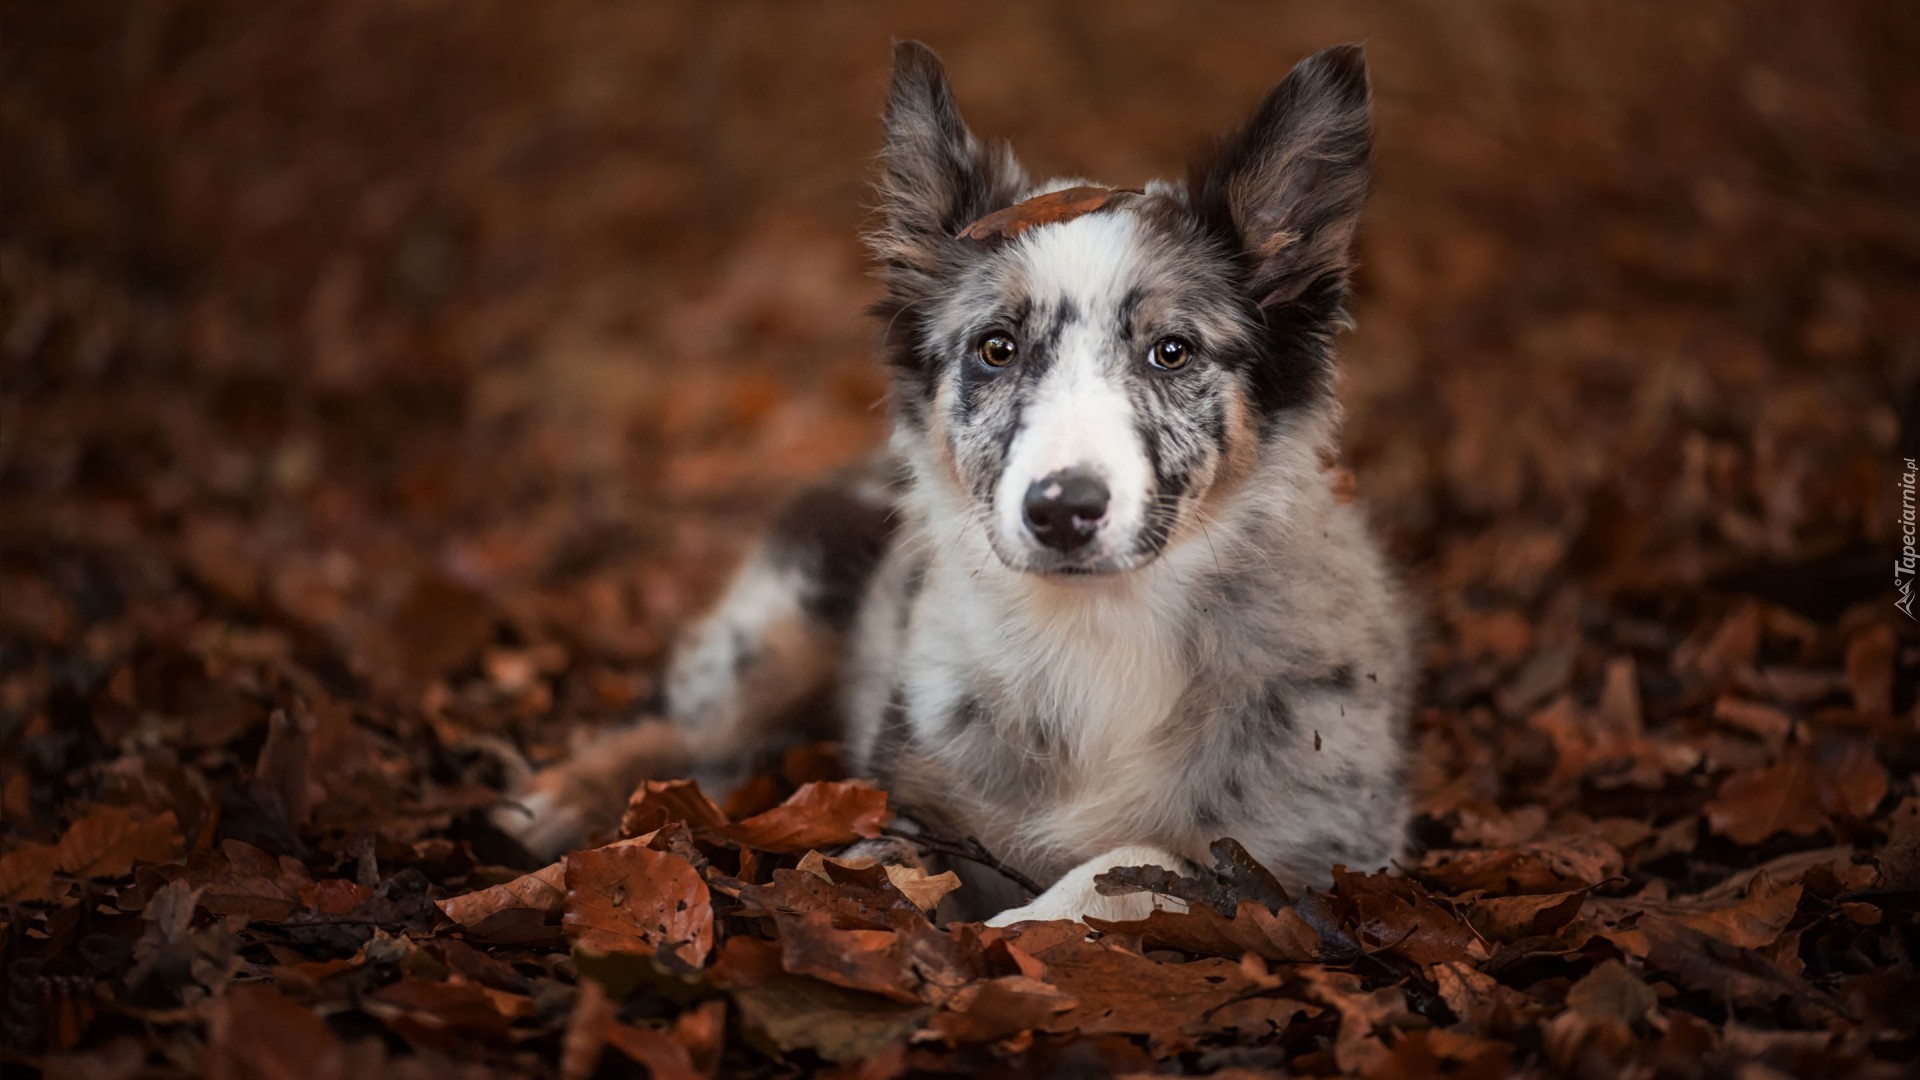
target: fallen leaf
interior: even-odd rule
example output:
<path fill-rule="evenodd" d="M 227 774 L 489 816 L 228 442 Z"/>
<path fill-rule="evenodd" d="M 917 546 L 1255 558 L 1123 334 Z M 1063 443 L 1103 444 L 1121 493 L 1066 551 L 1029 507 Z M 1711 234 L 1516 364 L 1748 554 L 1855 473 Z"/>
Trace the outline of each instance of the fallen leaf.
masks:
<path fill-rule="evenodd" d="M 1814 750 L 1798 744 L 1785 747 L 1774 765 L 1729 776 L 1705 811 L 1708 823 L 1715 832 L 1741 844 L 1758 844 L 1777 834 L 1812 835 L 1826 827 L 1830 814 L 1863 817 L 1871 813 L 1888 791 L 1888 776 L 1865 741 L 1844 737 L 1823 738 Z"/>
<path fill-rule="evenodd" d="M 62 860 L 60 848 L 55 844 L 30 843 L 23 843 L 0 858 L 0 902 L 15 903 L 50 900 L 64 894 L 72 886 L 56 877 Z"/>
<path fill-rule="evenodd" d="M 781 968 L 776 945 L 751 939 L 729 938 L 709 974 L 715 983 L 728 989 L 737 1004 L 749 1039 L 780 1054 L 808 1048 L 830 1061 L 848 1061 L 871 1057 L 887 1046 L 907 1040 L 933 1011 L 930 1006 L 898 1002 L 875 994 L 854 991 L 785 973 Z"/>
<path fill-rule="evenodd" d="M 219 853 L 191 859 L 185 879 L 202 889 L 200 904 L 215 916 L 240 915 L 271 921 L 284 920 L 302 905 L 301 892 L 313 882 L 304 864 L 289 857 L 275 858 L 241 840 L 224 840 Z"/>
<path fill-rule="evenodd" d="M 886 793 L 867 785 L 845 781 L 818 781 L 807 783 L 777 807 L 721 829 L 722 834 L 739 843 L 762 850 L 777 852 L 801 852 L 811 849 L 828 848 L 878 836 L 890 817 Z"/>
<path fill-rule="evenodd" d="M 1079 1004 L 1054 1016 L 1046 1030 L 1087 1034 L 1114 1033 L 1146 1036 L 1158 1056 L 1192 1045 L 1205 1014 L 1250 989 L 1253 983 L 1236 962 L 1218 959 L 1204 959 L 1182 964 L 1163 964 L 1109 944 L 1069 938 L 1032 952 L 1046 967 L 1045 980 Z"/>
<path fill-rule="evenodd" d="M 1385 951 L 1422 965 L 1486 958 L 1486 949 L 1471 927 L 1429 895 L 1417 882 L 1383 873 L 1361 874 L 1335 868 L 1334 904 L 1346 915 L 1356 939 L 1369 951 Z"/>
<path fill-rule="evenodd" d="M 1359 946 L 1343 934 L 1330 941 L 1291 906 L 1271 911 L 1260 900 L 1245 899 L 1232 919 L 1220 915 L 1211 904 L 1201 904 L 1182 911 L 1156 909 L 1140 920 L 1116 921 L 1088 918 L 1086 924 L 1107 934 L 1138 935 L 1144 944 L 1157 948 L 1171 948 L 1201 955 L 1232 957 L 1250 954 L 1277 961 L 1348 961 L 1359 954 Z"/>
<path fill-rule="evenodd" d="M 126 809 L 106 806 L 72 823 L 59 842 L 59 869 L 80 878 L 119 877 L 130 871 L 135 862 L 164 863 L 173 861 L 180 852 L 181 842 L 177 819 L 171 811 L 145 820 L 137 819 Z"/>
<path fill-rule="evenodd" d="M 1025 976 L 1011 975 L 970 984 L 949 998 L 927 1024 L 928 1030 L 951 1045 L 969 1042 L 988 1042 L 1048 1025 L 1057 1014 L 1075 1009 L 1080 1002 L 1049 983 Z"/>
<path fill-rule="evenodd" d="M 637 845 L 620 845 L 570 854 L 565 863 L 566 893 L 562 925 L 575 946 L 592 952 L 641 954 L 669 953 L 691 966 L 703 965 L 714 943 L 714 917 L 710 894 L 700 872 L 682 856 Z"/>
<path fill-rule="evenodd" d="M 1468 904 L 1467 917 L 1474 929 L 1489 940 L 1505 942 L 1552 935 L 1577 916 L 1586 897 L 1585 890 L 1572 892 L 1477 898 Z"/>
<path fill-rule="evenodd" d="M 1214 868 L 1191 876 L 1181 875 L 1158 866 L 1116 867 L 1095 877 L 1096 888 L 1103 895 L 1121 895 L 1144 891 L 1194 904 L 1209 904 L 1222 916 L 1232 916 L 1244 900 L 1254 900 L 1275 910 L 1289 903 L 1289 895 L 1272 873 L 1259 863 L 1235 840 L 1224 838 L 1213 842 L 1209 849 L 1215 860 Z"/>
<path fill-rule="evenodd" d="M 695 832 L 720 829 L 728 824 L 728 818 L 715 803 L 701 792 L 697 782 L 687 779 L 661 781 L 647 780 L 632 795 L 622 819 L 620 833 L 624 838 L 653 831 L 673 822 L 685 822 Z"/>
<path fill-rule="evenodd" d="M 1596 886 L 1620 874 L 1625 862 L 1617 849 L 1596 836 L 1561 836 L 1503 849 L 1446 849 L 1430 851 L 1408 873 L 1417 879 L 1453 892 L 1477 890 L 1494 895 L 1558 893 Z"/>
<path fill-rule="evenodd" d="M 942 899 L 960 887 L 961 883 L 957 874 L 949 870 L 936 875 L 928 874 L 924 868 L 886 863 L 880 865 L 891 885 L 923 912 L 933 912 Z M 809 851 L 800 861 L 796 869 L 817 876 L 831 884 L 835 883 L 834 875 L 825 867 L 828 862 L 849 870 L 858 869 L 859 863 L 840 859 L 829 860 L 815 851 Z"/>
<path fill-rule="evenodd" d="M 558 924 L 566 899 L 566 864 L 564 860 L 502 884 L 435 902 L 441 911 L 476 939 L 511 944 L 550 940 L 559 936 Z"/>
<path fill-rule="evenodd" d="M 203 1066 L 210 1080 L 348 1080 L 347 1059 L 342 1043 L 313 1011 L 265 987 L 235 986 L 215 1005 L 208 1026 L 208 1040 Z"/>

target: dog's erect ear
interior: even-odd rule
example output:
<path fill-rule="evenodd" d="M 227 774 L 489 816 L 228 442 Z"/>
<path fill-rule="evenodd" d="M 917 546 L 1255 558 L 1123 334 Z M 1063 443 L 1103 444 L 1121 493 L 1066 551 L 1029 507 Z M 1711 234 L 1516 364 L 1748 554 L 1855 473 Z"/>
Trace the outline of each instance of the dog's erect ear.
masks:
<path fill-rule="evenodd" d="M 1189 179 L 1192 206 L 1212 228 L 1232 238 L 1248 260 L 1250 296 L 1264 308 L 1312 296 L 1337 306 L 1343 298 L 1359 216 L 1369 188 L 1372 133 L 1368 79 L 1363 50 L 1358 44 L 1328 48 L 1305 59 L 1267 95 L 1245 127 L 1222 142 L 1213 156 L 1197 165 Z"/>
<path fill-rule="evenodd" d="M 895 288 L 910 287 L 937 270 L 939 249 L 961 229 L 980 216 L 1010 204 L 1027 185 L 1024 173 L 1005 144 L 984 146 L 970 133 L 957 107 L 944 67 L 935 52 L 917 41 L 896 44 L 893 74 L 884 116 L 884 142 L 879 190 L 884 223 L 870 239 Z"/>

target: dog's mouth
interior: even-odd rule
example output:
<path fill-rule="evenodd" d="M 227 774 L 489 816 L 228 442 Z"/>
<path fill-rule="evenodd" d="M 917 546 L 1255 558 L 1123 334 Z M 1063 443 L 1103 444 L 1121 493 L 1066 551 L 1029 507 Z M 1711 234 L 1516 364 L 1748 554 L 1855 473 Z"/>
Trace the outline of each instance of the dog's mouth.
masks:
<path fill-rule="evenodd" d="M 1051 552 L 1032 551 L 1029 547 L 1009 552 L 997 534 L 990 536 L 990 545 L 997 560 L 1008 569 L 1034 578 L 1066 584 L 1090 584 L 1122 577 L 1152 562 L 1158 555 L 1159 551 L 1135 551 L 1119 556 L 1096 553 L 1080 555 L 1061 555 Z"/>

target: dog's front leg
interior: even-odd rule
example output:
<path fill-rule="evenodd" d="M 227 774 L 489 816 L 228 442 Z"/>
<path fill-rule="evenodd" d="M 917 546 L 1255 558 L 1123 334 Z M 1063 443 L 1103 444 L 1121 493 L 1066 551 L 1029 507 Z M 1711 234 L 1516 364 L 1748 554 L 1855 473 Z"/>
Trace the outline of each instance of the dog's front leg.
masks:
<path fill-rule="evenodd" d="M 991 926 L 1007 926 L 1026 921 L 1065 920 L 1083 921 L 1087 916 L 1116 921 L 1144 918 L 1157 907 L 1185 910 L 1185 902 L 1144 892 L 1108 896 L 1098 892 L 1094 878 L 1115 868 L 1146 865 L 1159 866 L 1180 874 L 1192 874 L 1192 863 L 1164 849 L 1145 845 L 1131 845 L 1115 848 L 1072 869 L 1030 903 L 1003 911 L 985 922 Z"/>

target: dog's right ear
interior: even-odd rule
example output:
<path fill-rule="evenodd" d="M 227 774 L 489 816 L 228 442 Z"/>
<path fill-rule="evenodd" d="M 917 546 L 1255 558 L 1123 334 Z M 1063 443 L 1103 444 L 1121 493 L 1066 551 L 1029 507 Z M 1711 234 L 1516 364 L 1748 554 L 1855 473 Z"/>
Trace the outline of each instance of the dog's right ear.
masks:
<path fill-rule="evenodd" d="M 929 284 L 938 270 L 940 250 L 965 226 L 981 216 L 1011 204 L 1027 185 L 1025 173 L 1005 144 L 983 145 L 972 135 L 961 116 L 942 62 L 930 48 L 914 40 L 895 45 L 893 74 L 884 115 L 884 141 L 879 192 L 884 222 L 869 239 L 875 253 L 885 266 L 888 283 L 898 292 Z"/>

